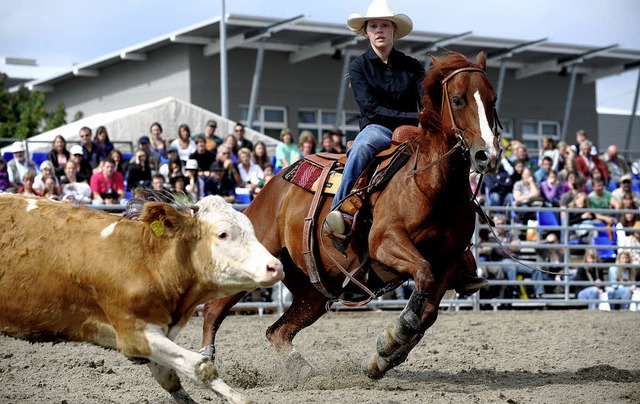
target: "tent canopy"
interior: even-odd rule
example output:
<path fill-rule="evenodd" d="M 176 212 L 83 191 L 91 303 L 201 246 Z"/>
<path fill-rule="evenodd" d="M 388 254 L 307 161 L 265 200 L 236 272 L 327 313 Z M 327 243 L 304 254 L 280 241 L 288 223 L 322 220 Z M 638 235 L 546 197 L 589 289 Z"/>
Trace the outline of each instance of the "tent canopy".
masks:
<path fill-rule="evenodd" d="M 79 129 L 85 126 L 91 128 L 94 133 L 98 126 L 105 126 L 110 139 L 122 151 L 126 153 L 132 152 L 141 136 L 149 134 L 149 128 L 153 122 L 158 122 L 163 126 L 163 138 L 176 138 L 179 126 L 184 123 L 190 126 L 192 135 L 203 133 L 206 123 L 210 119 L 215 119 L 218 125 L 216 135 L 223 138 L 232 133 L 236 122 L 222 117 L 212 112 L 174 97 L 167 97 L 154 102 L 108 112 L 100 113 L 90 116 L 32 137 L 27 140 L 29 152 L 50 150 L 52 142 L 56 135 L 62 135 L 67 142 L 68 146 L 79 143 Z M 275 155 L 275 149 L 279 141 L 247 127 L 245 137 L 253 142 L 262 141 L 266 144 L 269 156 Z"/>

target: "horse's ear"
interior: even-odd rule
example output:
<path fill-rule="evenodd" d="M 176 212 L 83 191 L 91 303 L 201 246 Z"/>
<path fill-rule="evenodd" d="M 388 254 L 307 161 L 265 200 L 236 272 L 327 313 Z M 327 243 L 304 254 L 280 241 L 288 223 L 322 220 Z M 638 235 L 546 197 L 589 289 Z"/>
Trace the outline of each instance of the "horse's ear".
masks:
<path fill-rule="evenodd" d="M 430 57 L 431 61 L 431 65 L 435 65 L 437 61 L 437 59 L 434 55 L 429 53 L 428 56 Z"/>
<path fill-rule="evenodd" d="M 476 56 L 477 62 L 483 70 L 486 70 L 486 57 L 484 51 L 480 51 Z"/>

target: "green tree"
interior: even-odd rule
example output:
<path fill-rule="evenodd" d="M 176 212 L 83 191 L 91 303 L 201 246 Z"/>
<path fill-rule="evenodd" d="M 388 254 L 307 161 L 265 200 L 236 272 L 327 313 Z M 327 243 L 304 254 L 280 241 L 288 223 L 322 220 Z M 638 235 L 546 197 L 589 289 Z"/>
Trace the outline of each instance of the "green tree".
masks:
<path fill-rule="evenodd" d="M 3 73 L 0 73 L 0 138 L 20 138 L 25 139 L 35 135 L 42 131 L 56 128 L 62 125 L 66 124 L 66 115 L 65 106 L 61 103 L 58 104 L 55 110 L 51 112 L 47 112 L 45 106 L 45 93 L 35 91 L 31 92 L 21 85 L 16 93 L 9 93 L 4 85 L 7 76 Z"/>

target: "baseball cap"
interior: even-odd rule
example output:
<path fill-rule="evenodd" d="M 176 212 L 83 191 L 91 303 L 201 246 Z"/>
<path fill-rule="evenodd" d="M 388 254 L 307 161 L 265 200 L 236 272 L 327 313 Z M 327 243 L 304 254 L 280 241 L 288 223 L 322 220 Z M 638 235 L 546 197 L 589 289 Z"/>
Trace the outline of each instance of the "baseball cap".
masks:
<path fill-rule="evenodd" d="M 207 121 L 206 126 L 210 126 L 217 127 L 217 122 L 215 120 L 211 119 Z"/>
<path fill-rule="evenodd" d="M 225 169 L 221 161 L 215 161 L 211 164 L 209 172 L 210 171 L 214 172 L 219 171 L 224 171 Z"/>
<path fill-rule="evenodd" d="M 148 136 L 141 136 L 138 141 L 139 144 L 146 144 L 150 143 L 150 140 Z"/>
<path fill-rule="evenodd" d="M 70 154 L 73 155 L 83 155 L 83 150 L 82 146 L 78 145 L 75 145 L 70 148 Z"/>
<path fill-rule="evenodd" d="M 632 176 L 629 174 L 625 174 L 621 176 L 620 179 L 621 182 L 630 181 L 632 180 Z"/>
<path fill-rule="evenodd" d="M 167 153 L 174 152 L 178 152 L 178 149 L 174 146 L 172 146 L 167 149 Z"/>

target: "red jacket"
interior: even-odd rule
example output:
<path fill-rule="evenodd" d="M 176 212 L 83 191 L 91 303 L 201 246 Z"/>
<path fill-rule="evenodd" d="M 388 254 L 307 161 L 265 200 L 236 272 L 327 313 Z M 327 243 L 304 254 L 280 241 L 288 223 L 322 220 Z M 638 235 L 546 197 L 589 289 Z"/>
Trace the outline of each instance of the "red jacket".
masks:
<path fill-rule="evenodd" d="M 590 178 L 590 172 L 593 167 L 590 167 L 585 160 L 584 155 L 578 155 L 576 159 L 577 168 L 583 175 L 586 179 Z M 602 162 L 597 155 L 589 156 L 589 157 L 593 164 L 600 169 L 603 175 L 605 182 L 607 182 L 609 178 L 609 174 L 605 163 Z"/>

